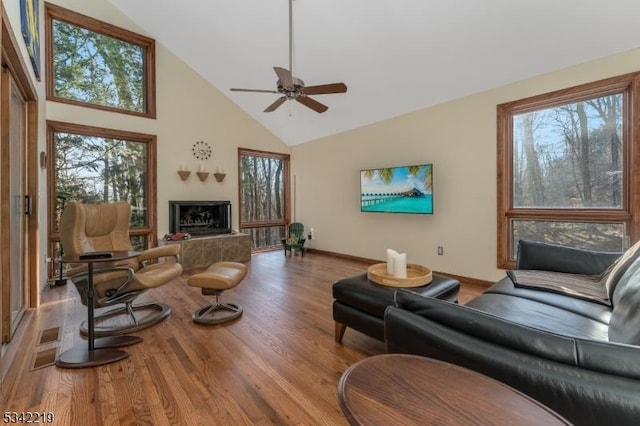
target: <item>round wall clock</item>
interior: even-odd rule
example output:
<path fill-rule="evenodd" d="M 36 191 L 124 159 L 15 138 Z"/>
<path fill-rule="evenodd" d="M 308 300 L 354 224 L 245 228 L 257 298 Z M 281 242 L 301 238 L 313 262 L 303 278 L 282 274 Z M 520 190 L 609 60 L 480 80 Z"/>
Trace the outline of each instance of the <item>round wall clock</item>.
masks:
<path fill-rule="evenodd" d="M 193 146 L 192 151 L 194 156 L 198 159 L 204 160 L 210 158 L 212 154 L 212 149 L 210 145 L 206 142 L 202 141 L 196 141 Z"/>

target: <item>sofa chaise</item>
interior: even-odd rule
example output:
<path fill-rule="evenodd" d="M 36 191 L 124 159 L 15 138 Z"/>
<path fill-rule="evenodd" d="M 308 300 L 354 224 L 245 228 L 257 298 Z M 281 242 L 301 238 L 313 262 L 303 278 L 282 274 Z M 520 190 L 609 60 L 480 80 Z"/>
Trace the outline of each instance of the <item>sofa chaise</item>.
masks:
<path fill-rule="evenodd" d="M 387 351 L 421 355 L 446 361 L 477 371 L 509 385 L 541 402 L 575 424 L 581 425 L 624 424 L 640 424 L 640 243 L 631 248 L 622 256 L 618 253 L 601 253 L 527 241 L 520 241 L 516 269 L 464 306 L 433 298 L 426 298 L 404 289 L 396 292 L 395 305 L 386 309 L 384 320 Z"/>

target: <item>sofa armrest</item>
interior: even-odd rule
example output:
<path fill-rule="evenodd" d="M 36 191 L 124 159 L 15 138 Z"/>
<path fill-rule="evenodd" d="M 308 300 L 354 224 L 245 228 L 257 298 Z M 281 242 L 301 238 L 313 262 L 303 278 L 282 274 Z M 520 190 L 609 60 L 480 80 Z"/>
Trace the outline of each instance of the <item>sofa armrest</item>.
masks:
<path fill-rule="evenodd" d="M 473 308 L 432 298 L 426 298 L 408 290 L 399 289 L 395 296 L 397 307 L 405 311 L 411 312 L 419 317 L 431 320 L 478 339 L 498 345 L 502 347 L 570 365 L 576 365 L 577 357 L 574 339 L 516 323 Z"/>
<path fill-rule="evenodd" d="M 464 331 L 460 331 L 434 320 L 391 306 L 385 312 L 385 341 L 389 353 L 407 353 L 435 358 L 473 370 L 502 382 L 539 401 L 574 423 L 583 425 L 618 424 L 635 424 L 640 416 L 640 383 L 637 378 L 612 375 L 590 370 L 506 347 L 491 340 L 487 341 Z M 451 305 L 456 308 L 464 309 L 463 306 Z M 474 328 L 474 324 L 470 324 L 469 329 Z"/>
<path fill-rule="evenodd" d="M 396 295 L 396 306 L 391 306 L 384 312 L 385 340 L 388 352 L 408 353 L 435 358 L 465 367 L 498 380 L 536 399 L 574 423 L 584 425 L 609 423 L 614 424 L 634 424 L 640 415 L 640 367 L 636 361 L 640 356 L 640 347 L 572 338 L 521 325 L 472 308 L 418 295 L 406 290 L 397 290 Z"/>
<path fill-rule="evenodd" d="M 640 380 L 640 364 L 636 361 L 640 356 L 640 347 L 637 346 L 574 338 L 519 324 L 473 308 L 432 298 L 426 298 L 405 289 L 399 289 L 395 296 L 397 308 L 414 314 L 413 319 L 427 319 L 463 334 L 503 348 L 547 360 L 594 371 Z M 385 312 L 385 339 L 386 337 L 386 317 L 389 312 Z M 390 340 L 397 337 L 389 335 Z"/>
<path fill-rule="evenodd" d="M 516 269 L 542 270 L 576 274 L 593 275 L 598 275 L 605 271 L 608 267 L 620 257 L 623 253 L 613 253 L 593 251 L 560 246 L 541 242 L 525 240 L 520 240 L 518 246 L 518 254 L 516 264 Z"/>

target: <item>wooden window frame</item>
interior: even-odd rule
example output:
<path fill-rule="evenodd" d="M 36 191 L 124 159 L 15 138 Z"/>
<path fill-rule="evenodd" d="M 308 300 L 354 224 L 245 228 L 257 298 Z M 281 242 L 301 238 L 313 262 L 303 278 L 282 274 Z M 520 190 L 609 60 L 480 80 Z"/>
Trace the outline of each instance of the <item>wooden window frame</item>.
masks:
<path fill-rule="evenodd" d="M 155 53 L 155 40 L 145 36 L 72 11 L 50 3 L 45 3 L 45 48 L 46 90 L 47 100 L 62 103 L 108 111 L 156 119 L 156 98 Z M 63 21 L 69 24 L 76 26 L 141 47 L 145 50 L 144 67 L 144 111 L 134 111 L 125 109 L 69 99 L 57 96 L 54 92 L 53 37 L 53 20 Z"/>
<path fill-rule="evenodd" d="M 241 157 L 245 155 L 266 157 L 278 159 L 284 161 L 284 183 L 285 205 L 284 218 L 281 220 L 259 221 L 243 222 L 242 219 L 241 205 L 238 213 L 239 227 L 241 229 L 282 226 L 287 227 L 291 220 L 291 203 L 290 178 L 290 155 L 281 153 L 242 148 L 238 148 L 238 199 L 241 204 L 242 197 L 241 190 L 242 190 Z"/>
<path fill-rule="evenodd" d="M 55 164 L 56 156 L 55 133 L 68 133 L 92 137 L 99 137 L 145 143 L 147 147 L 146 170 L 147 178 L 145 184 L 145 188 L 147 208 L 147 222 L 145 227 L 130 228 L 129 232 L 130 236 L 144 236 L 148 238 L 149 247 L 157 246 L 157 139 L 156 135 L 82 125 L 72 123 L 47 120 L 47 190 L 49 206 L 56 206 L 57 195 L 56 190 L 56 175 Z M 51 257 L 55 251 L 55 244 L 61 240 L 57 229 L 56 219 L 53 208 L 49 208 L 47 213 L 49 252 Z"/>
<path fill-rule="evenodd" d="M 515 269 L 515 263 L 510 254 L 512 253 L 510 221 L 514 219 L 527 220 L 552 220 L 575 222 L 622 222 L 626 224 L 627 234 L 633 242 L 638 241 L 640 228 L 640 215 L 637 210 L 640 197 L 640 73 L 627 74 L 498 105 L 497 110 L 497 268 Z M 623 149 L 623 181 L 625 190 L 622 195 L 623 205 L 621 209 L 567 209 L 513 208 L 513 116 L 519 114 L 607 95 L 624 93 L 622 151 Z"/>

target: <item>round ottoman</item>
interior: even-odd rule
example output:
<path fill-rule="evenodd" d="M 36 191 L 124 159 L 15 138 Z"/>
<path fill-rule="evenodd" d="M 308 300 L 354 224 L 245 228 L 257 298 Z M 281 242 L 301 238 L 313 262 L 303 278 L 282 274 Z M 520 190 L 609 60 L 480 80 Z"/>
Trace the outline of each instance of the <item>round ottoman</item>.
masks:
<path fill-rule="evenodd" d="M 247 266 L 241 263 L 233 262 L 217 262 L 208 267 L 204 272 L 194 274 L 186 280 L 189 286 L 202 288 L 202 295 L 214 295 L 216 299 L 214 304 L 208 305 L 193 313 L 192 318 L 194 322 L 202 324 L 217 324 L 232 320 L 238 317 L 242 314 L 243 309 L 241 305 L 233 303 L 224 303 L 220 301 L 221 294 L 226 290 L 235 287 L 243 280 L 247 273 Z"/>

